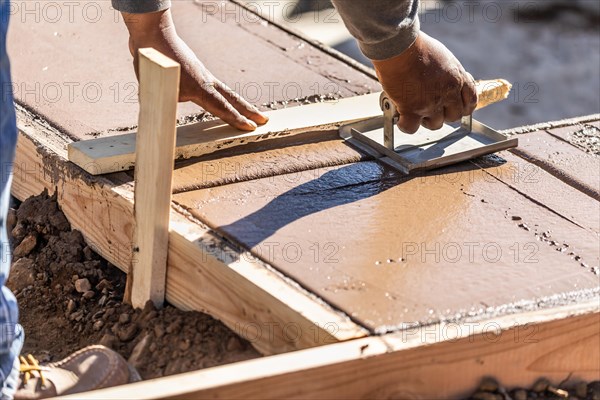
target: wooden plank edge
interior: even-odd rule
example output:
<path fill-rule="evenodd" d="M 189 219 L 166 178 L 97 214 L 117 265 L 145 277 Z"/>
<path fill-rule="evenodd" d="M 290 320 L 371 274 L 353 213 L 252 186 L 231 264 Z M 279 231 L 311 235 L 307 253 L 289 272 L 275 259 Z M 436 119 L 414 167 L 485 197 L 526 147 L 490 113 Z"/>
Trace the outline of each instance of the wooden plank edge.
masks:
<path fill-rule="evenodd" d="M 92 399 L 195 399 L 214 398 L 241 399 L 255 398 L 268 399 L 290 398 L 307 399 L 404 398 L 420 399 L 469 397 L 483 377 L 493 376 L 505 387 L 529 387 L 540 377 L 544 376 L 556 385 L 566 380 L 596 380 L 600 374 L 600 299 L 595 299 L 584 303 L 502 317 L 471 324 L 442 324 L 376 337 L 369 337 L 296 352 L 247 361 L 70 396 L 65 398 Z"/>
<path fill-rule="evenodd" d="M 364 336 L 368 332 L 342 313 L 329 306 L 248 254 L 232 248 L 209 229 L 187 219 L 179 212 L 172 210 L 171 217 L 166 288 L 166 299 L 176 307 L 186 310 L 198 310 L 214 316 L 249 341 L 264 354 L 274 354 Z M 57 134 L 20 112 L 18 118 L 19 134 L 12 191 L 13 195 L 22 200 L 46 190 L 51 194 L 56 193 L 59 204 L 73 228 L 79 230 L 92 249 L 126 273 L 131 263 L 133 228 L 133 192 L 130 184 L 117 185 L 106 177 L 91 176 L 67 161 L 64 156 L 64 141 L 55 143 Z M 297 326 L 302 334 L 295 334 Z M 44 145 L 51 142 L 52 149 Z M 110 177 L 118 179 L 119 173 Z"/>
<path fill-rule="evenodd" d="M 355 121 L 372 117 L 382 114 L 379 105 L 379 93 L 372 94 L 276 110 L 266 113 L 270 119 L 268 123 L 251 132 L 243 132 L 231 127 L 220 120 L 201 122 L 178 127 L 175 159 L 186 159 L 249 143 L 335 128 L 341 123 Z M 68 159 L 92 175 L 96 175 L 127 170 L 135 165 L 135 151 L 136 133 L 126 134 L 69 143 L 68 148 Z"/>

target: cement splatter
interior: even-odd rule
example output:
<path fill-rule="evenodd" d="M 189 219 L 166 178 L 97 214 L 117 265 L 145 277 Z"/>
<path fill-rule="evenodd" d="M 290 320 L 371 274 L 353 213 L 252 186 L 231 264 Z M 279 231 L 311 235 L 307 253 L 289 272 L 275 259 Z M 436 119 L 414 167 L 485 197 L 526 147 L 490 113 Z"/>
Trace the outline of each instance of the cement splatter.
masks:
<path fill-rule="evenodd" d="M 585 151 L 585 152 L 596 155 L 596 156 L 600 156 L 600 129 L 593 126 L 587 125 L 581 129 L 571 133 L 568 137 L 569 142 Z"/>

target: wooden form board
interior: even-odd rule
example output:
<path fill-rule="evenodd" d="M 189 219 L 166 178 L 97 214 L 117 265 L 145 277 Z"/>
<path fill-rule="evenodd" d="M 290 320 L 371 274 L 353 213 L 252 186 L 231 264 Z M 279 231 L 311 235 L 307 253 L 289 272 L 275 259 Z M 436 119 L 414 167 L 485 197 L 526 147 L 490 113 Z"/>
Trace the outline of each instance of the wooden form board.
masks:
<path fill-rule="evenodd" d="M 132 264 L 129 271 L 126 295 L 134 307 L 142 308 L 149 299 L 158 307 L 162 307 L 164 301 L 168 251 L 170 210 L 176 129 L 176 114 L 179 95 L 180 65 L 152 48 L 139 49 L 140 102 L 139 129 L 135 152 L 136 165 L 135 178 L 134 211 L 135 221 Z"/>
<path fill-rule="evenodd" d="M 219 120 L 191 124 L 177 128 L 176 159 L 187 159 L 246 144 L 277 138 L 288 137 L 302 133 L 336 129 L 341 122 L 353 121 L 380 115 L 379 99 L 380 93 L 373 94 L 283 109 L 266 113 L 269 117 L 269 122 L 252 132 L 242 132 Z M 127 170 L 133 167 L 135 162 L 136 133 L 127 134 L 69 143 L 68 148 L 68 159 L 89 173 L 95 175 Z"/>
<path fill-rule="evenodd" d="M 192 399 L 209 399 L 213 398 L 242 399 L 254 398 L 269 399 L 344 399 L 383 398 L 420 399 L 465 398 L 469 396 L 483 377 L 494 376 L 506 387 L 529 387 L 541 376 L 547 377 L 555 386 L 567 379 L 573 383 L 579 380 L 597 380 L 600 375 L 600 306 L 597 300 L 586 304 L 499 318 L 472 325 L 444 324 L 400 333 L 354 340 L 312 349 L 259 359 L 66 397 L 82 399 Z"/>

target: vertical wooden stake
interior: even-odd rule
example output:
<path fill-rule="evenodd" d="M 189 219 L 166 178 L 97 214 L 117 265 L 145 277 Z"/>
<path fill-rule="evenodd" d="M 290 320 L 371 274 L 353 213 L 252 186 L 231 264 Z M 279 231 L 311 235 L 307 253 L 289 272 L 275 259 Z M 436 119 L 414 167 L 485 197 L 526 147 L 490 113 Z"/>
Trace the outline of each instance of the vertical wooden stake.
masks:
<path fill-rule="evenodd" d="M 172 180 L 176 134 L 176 115 L 179 91 L 180 65 L 152 48 L 139 49 L 139 97 L 140 107 L 136 145 L 134 207 L 135 221 L 132 264 L 128 275 L 126 299 L 130 292 L 130 302 L 135 307 L 143 307 L 147 300 L 152 300 L 157 307 L 161 307 L 164 303 L 168 246 L 169 219 L 172 188 Z"/>

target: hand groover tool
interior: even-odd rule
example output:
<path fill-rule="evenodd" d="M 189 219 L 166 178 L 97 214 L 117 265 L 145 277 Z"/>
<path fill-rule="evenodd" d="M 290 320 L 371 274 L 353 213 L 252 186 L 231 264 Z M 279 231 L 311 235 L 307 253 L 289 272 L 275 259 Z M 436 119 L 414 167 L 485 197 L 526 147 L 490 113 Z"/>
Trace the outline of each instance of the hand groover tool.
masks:
<path fill-rule="evenodd" d="M 472 115 L 463 117 L 460 124 L 444 124 L 442 128 L 434 131 L 422 127 L 414 134 L 404 134 L 396 125 L 398 114 L 394 105 L 386 93 L 382 92 L 379 102 L 384 115 L 341 126 L 339 131 L 341 137 L 354 146 L 407 175 L 417 171 L 433 169 L 452 164 L 515 147 L 518 145 L 518 139 L 508 137 L 474 119 Z M 512 85 L 503 79 L 476 81 L 478 97 L 477 109 L 507 98 Z"/>

